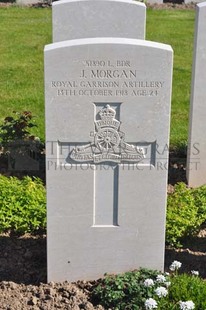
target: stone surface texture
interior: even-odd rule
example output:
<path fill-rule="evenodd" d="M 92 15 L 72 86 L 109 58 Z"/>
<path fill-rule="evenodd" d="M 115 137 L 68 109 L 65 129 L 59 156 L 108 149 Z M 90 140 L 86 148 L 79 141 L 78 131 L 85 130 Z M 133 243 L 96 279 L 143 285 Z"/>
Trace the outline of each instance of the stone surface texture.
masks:
<path fill-rule="evenodd" d="M 184 0 L 184 3 L 187 4 L 191 3 L 195 3 L 195 4 L 204 2 L 204 0 Z"/>
<path fill-rule="evenodd" d="M 150 4 L 159 4 L 157 5 L 162 4 L 163 4 L 163 0 L 148 0 L 147 3 Z"/>
<path fill-rule="evenodd" d="M 47 245 L 48 261 L 48 281 L 68 281 L 97 279 L 105 273 L 118 273 L 141 267 L 145 267 L 164 270 L 165 207 L 166 201 L 168 156 L 167 151 L 169 132 L 172 68 L 172 50 L 170 46 L 142 40 L 111 38 L 94 38 L 60 42 L 45 46 L 45 78 L 46 112 L 47 167 L 48 239 Z M 103 116 L 108 113 L 112 116 L 114 110 L 116 114 L 108 121 L 103 122 Z"/>
<path fill-rule="evenodd" d="M 43 0 L 17 0 L 16 3 L 18 5 L 23 6 L 27 6 L 40 3 L 43 3 Z"/>
<path fill-rule="evenodd" d="M 146 8 L 145 4 L 129 0 L 83 0 L 63 0 L 54 2 L 52 10 L 53 14 L 53 42 L 56 42 L 73 39 L 100 37 L 121 37 L 139 39 L 145 39 Z"/>
<path fill-rule="evenodd" d="M 206 62 L 206 39 L 205 35 L 206 29 L 206 2 L 197 5 L 196 18 L 196 26 L 194 47 L 193 66 L 193 71 L 191 92 L 190 113 L 190 123 L 188 144 L 187 167 L 187 175 L 188 185 L 191 187 L 197 187 L 206 184 L 206 140 L 205 136 L 206 130 Z"/>

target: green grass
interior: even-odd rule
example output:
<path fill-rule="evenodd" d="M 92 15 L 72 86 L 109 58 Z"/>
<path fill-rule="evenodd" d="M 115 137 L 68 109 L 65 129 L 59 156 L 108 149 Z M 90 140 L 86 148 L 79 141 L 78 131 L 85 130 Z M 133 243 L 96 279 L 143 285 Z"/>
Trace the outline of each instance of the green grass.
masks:
<path fill-rule="evenodd" d="M 6 116 L 11 116 L 13 110 L 21 111 L 26 110 L 30 110 L 32 114 L 37 116 L 36 122 L 38 127 L 34 133 L 44 140 L 44 97 L 43 74 L 43 51 L 44 45 L 51 42 L 51 9 L 29 8 L 19 8 L 14 6 L 9 8 L 0 8 L 0 78 L 0 122 Z M 195 10 L 157 10 L 147 9 L 147 40 L 170 44 L 174 50 L 174 71 L 173 90 L 172 107 L 171 146 L 178 146 L 186 143 L 187 139 L 191 74 Z"/>
<path fill-rule="evenodd" d="M 190 98 L 191 77 L 194 34 L 194 30 L 195 10 L 155 10 L 147 9 L 147 40 L 155 41 L 171 45 L 174 51 L 174 60 L 173 83 L 172 108 L 171 127 L 171 139 L 170 144 L 173 146 L 179 146 L 183 144 L 187 141 L 188 133 L 189 106 Z"/>
<path fill-rule="evenodd" d="M 19 111 L 28 110 L 32 111 L 36 118 L 36 122 L 39 126 L 34 133 L 44 139 L 44 92 L 43 53 L 44 45 L 51 42 L 51 9 L 21 8 L 13 6 L 9 8 L 0 8 L 0 82 L 0 110 L 1 120 L 6 116 L 11 116 L 13 110 Z"/>

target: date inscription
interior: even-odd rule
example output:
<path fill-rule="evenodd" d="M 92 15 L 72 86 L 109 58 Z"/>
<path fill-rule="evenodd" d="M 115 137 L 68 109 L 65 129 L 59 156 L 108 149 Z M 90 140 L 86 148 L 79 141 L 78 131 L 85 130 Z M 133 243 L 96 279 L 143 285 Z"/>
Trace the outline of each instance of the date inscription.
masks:
<path fill-rule="evenodd" d="M 65 80 L 55 80 L 51 81 L 51 88 L 56 90 L 56 96 L 63 96 L 70 97 L 74 96 L 107 97 L 125 97 L 129 96 L 142 97 L 157 97 L 164 86 L 164 81 L 158 80 L 141 80 L 139 77 L 139 70 L 133 66 L 130 60 L 103 60 L 86 60 L 82 61 L 81 69 L 78 69 L 76 78 Z"/>

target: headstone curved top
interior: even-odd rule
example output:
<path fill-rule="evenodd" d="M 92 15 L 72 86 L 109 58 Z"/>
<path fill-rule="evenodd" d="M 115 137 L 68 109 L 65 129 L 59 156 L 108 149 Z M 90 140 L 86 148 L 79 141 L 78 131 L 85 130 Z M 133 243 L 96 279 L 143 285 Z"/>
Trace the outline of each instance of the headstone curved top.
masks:
<path fill-rule="evenodd" d="M 101 37 L 121 37 L 137 39 L 145 39 L 146 9 L 145 4 L 128 0 L 89 0 L 63 0 L 52 3 L 53 21 L 53 42 L 56 42 L 74 39 Z"/>

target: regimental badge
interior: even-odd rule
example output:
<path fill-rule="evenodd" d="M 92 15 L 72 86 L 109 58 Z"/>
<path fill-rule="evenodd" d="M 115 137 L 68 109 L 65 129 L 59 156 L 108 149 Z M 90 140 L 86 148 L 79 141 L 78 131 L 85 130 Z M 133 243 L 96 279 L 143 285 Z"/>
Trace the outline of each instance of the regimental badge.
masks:
<path fill-rule="evenodd" d="M 83 146 L 77 146 L 70 152 L 69 157 L 76 162 L 88 162 L 92 163 L 111 162 L 119 163 L 128 162 L 133 162 L 137 163 L 145 158 L 144 149 L 142 148 L 125 142 L 124 139 L 125 134 L 120 131 L 120 122 L 115 118 L 116 112 L 108 103 L 98 113 L 99 119 L 95 121 L 95 131 L 93 134 L 94 138 L 93 142 Z"/>

